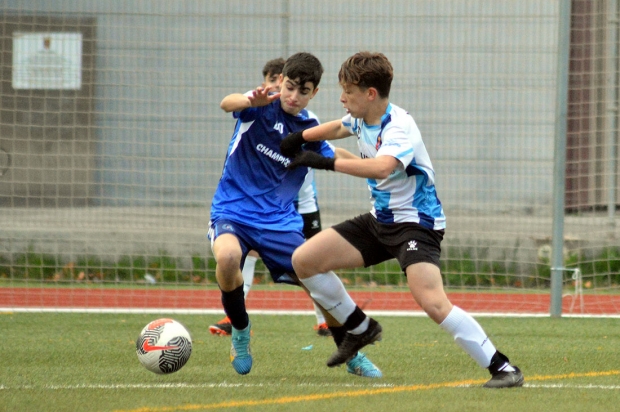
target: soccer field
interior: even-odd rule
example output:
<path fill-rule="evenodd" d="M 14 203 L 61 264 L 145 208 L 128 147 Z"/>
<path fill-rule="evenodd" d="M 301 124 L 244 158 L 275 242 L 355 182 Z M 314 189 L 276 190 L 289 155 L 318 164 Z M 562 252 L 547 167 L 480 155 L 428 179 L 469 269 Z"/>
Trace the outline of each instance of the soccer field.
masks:
<path fill-rule="evenodd" d="M 0 372 L 0 411 L 200 411 L 205 410 L 294 411 L 406 411 L 496 411 L 617 410 L 617 400 L 620 394 L 620 356 L 617 349 L 620 341 L 620 330 L 617 319 L 591 318 L 539 318 L 483 317 L 478 319 L 498 348 L 506 353 L 525 372 L 526 384 L 522 389 L 488 390 L 480 387 L 489 375 L 454 344 L 449 336 L 425 317 L 378 317 L 384 327 L 384 341 L 366 349 L 367 356 L 383 370 L 384 378 L 372 380 L 347 374 L 345 368 L 326 368 L 325 361 L 334 348 L 332 339 L 317 337 L 312 329 L 314 317 L 308 316 L 252 315 L 254 367 L 248 376 L 237 375 L 229 363 L 229 339 L 211 336 L 207 328 L 219 315 L 175 315 L 193 334 L 193 353 L 185 367 L 172 375 L 156 375 L 141 367 L 135 353 L 135 340 L 143 326 L 160 315 L 4 312 L 0 316 L 3 362 Z"/>

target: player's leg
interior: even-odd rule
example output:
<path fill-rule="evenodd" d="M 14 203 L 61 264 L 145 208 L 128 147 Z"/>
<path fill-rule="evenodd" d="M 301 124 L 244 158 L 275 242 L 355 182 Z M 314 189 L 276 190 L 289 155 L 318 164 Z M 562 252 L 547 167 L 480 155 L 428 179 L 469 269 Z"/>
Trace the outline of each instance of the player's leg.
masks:
<path fill-rule="evenodd" d="M 216 263 L 215 273 L 217 282 L 222 294 L 222 302 L 226 313 L 230 319 L 233 326 L 238 329 L 242 329 L 246 327 L 249 321 L 245 307 L 243 285 L 243 279 L 240 269 L 240 264 L 243 253 L 239 241 L 236 236 L 229 233 L 225 233 L 215 238 L 212 249 Z"/>
<path fill-rule="evenodd" d="M 510 364 L 508 358 L 497 350 L 480 325 L 474 318 L 460 308 L 452 305 L 445 293 L 439 268 L 434 264 L 426 262 L 421 262 L 407 266 L 406 270 L 408 286 L 415 300 L 428 315 L 433 320 L 445 330 L 452 335 L 456 343 L 478 363 L 481 367 L 488 368 L 492 375 L 491 380 L 484 385 L 487 387 L 504 387 L 521 386 L 523 382 L 523 376 L 518 368 Z"/>
<path fill-rule="evenodd" d="M 243 288 L 244 292 L 244 298 L 247 299 L 247 296 L 253 284 L 255 266 L 258 259 L 258 254 L 252 250 L 246 257 L 242 270 L 242 275 L 244 284 Z M 225 316 L 216 323 L 209 326 L 210 333 L 219 336 L 227 336 L 231 335 L 232 327 L 229 317 Z"/>
<path fill-rule="evenodd" d="M 255 267 L 259 256 L 255 251 L 250 251 L 246 257 L 242 270 L 242 275 L 244 283 L 244 295 L 246 299 L 249 292 L 253 284 L 255 271 Z"/>
<path fill-rule="evenodd" d="M 320 232 L 322 229 L 320 211 L 316 211 L 307 213 L 300 213 L 303 220 L 303 233 L 306 239 L 309 239 Z M 331 333 L 321 309 L 315 302 L 314 304 L 316 320 L 317 320 L 314 329 L 319 336 L 331 336 Z"/>
<path fill-rule="evenodd" d="M 300 286 L 310 295 L 308 288 L 300 280 L 293 269 L 291 256 L 296 249 L 304 243 L 304 238 L 301 232 L 292 232 L 286 233 L 261 231 L 261 242 L 260 249 L 257 249 L 263 261 L 270 273 L 274 282 L 281 283 L 285 283 Z M 323 313 L 328 324 L 333 334 L 335 343 L 340 347 L 342 342 L 346 340 L 346 335 L 350 335 L 347 331 L 342 322 L 335 318 L 332 313 L 324 310 Z M 363 373 L 356 370 L 350 373 L 371 377 L 380 377 L 380 372 L 368 359 L 358 359 L 359 362 L 357 366 L 363 366 L 368 374 L 361 375 Z M 358 350 L 348 349 L 351 351 L 339 364 L 356 358 Z M 343 290 L 345 290 L 337 276 L 333 274 L 340 284 Z M 333 331 L 340 327 L 341 334 Z M 352 310 L 356 307 L 354 302 L 351 301 Z M 343 340 L 339 339 L 342 335 Z M 362 365 L 359 364 L 363 361 Z"/>
<path fill-rule="evenodd" d="M 232 229 L 233 224 L 229 223 L 222 224 L 215 224 L 215 234 L 212 238 L 212 249 L 216 264 L 216 278 L 221 292 L 222 304 L 232 326 L 231 363 L 236 372 L 240 374 L 248 374 L 252 367 L 252 358 L 250 348 L 250 323 L 245 304 L 243 285 L 243 278 L 241 274 L 240 265 L 244 253 L 239 240 L 236 235 L 226 231 Z"/>
<path fill-rule="evenodd" d="M 350 360 L 363 347 L 381 339 L 381 326 L 373 319 L 368 317 L 355 303 L 346 291 L 341 281 L 333 271 L 337 269 L 352 268 L 364 266 L 364 260 L 359 250 L 350 243 L 335 230 L 332 228 L 325 230 L 308 240 L 296 250 L 293 256 L 293 266 L 301 281 L 310 292 L 313 299 L 341 324 L 345 327 L 347 332 L 337 350 L 328 361 L 328 367 L 336 366 Z"/>
<path fill-rule="evenodd" d="M 380 378 L 383 376 L 381 370 L 375 365 L 361 352 L 357 352 L 353 357 L 345 362 L 347 368 L 347 372 L 358 376 L 370 378 Z M 328 326 L 331 336 L 332 336 L 337 347 L 341 345 L 346 336 L 347 332 L 346 328 L 335 319 L 315 301 L 313 301 L 315 308 L 320 311 Z M 310 292 L 299 280 L 294 273 L 291 277 L 298 282 L 298 286 L 302 287 L 307 294 L 311 297 Z"/>
<path fill-rule="evenodd" d="M 315 309 L 315 315 L 317 322 L 314 328 L 317 334 L 320 336 L 326 337 L 331 336 L 330 330 L 323 313 L 320 307 L 313 301 L 314 311 Z"/>

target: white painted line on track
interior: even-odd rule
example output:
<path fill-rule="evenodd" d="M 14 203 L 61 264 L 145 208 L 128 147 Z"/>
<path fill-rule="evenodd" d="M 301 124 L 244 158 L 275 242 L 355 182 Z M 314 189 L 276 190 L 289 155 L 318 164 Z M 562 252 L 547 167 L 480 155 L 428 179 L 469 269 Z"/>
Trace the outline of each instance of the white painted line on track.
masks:
<path fill-rule="evenodd" d="M 80 313 L 103 314 L 172 314 L 195 315 L 205 315 L 222 314 L 222 309 L 204 309 L 144 308 L 60 308 L 38 307 L 0 307 L 0 314 L 21 313 Z M 486 312 L 468 312 L 471 316 L 479 317 L 532 318 L 546 318 L 551 316 L 547 313 L 508 313 Z M 373 316 L 404 317 L 427 317 L 426 313 L 422 311 L 380 311 L 366 310 L 367 314 Z M 315 311 L 301 310 L 297 311 L 293 310 L 248 310 L 249 315 L 315 315 Z M 562 314 L 562 317 L 569 318 L 616 318 L 620 319 L 620 314 Z"/>

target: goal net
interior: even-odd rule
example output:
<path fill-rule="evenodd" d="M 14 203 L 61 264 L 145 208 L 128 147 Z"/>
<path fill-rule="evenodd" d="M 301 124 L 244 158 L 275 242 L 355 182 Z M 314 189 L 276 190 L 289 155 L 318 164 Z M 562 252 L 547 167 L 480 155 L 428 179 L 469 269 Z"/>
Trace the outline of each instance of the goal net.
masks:
<path fill-rule="evenodd" d="M 549 314 L 554 177 L 553 170 L 558 87 L 569 87 L 564 234 L 564 314 L 620 314 L 619 180 L 618 143 L 618 12 L 614 2 L 572 1 L 569 85 L 558 84 L 559 2 L 521 1 L 382 1 L 335 2 L 325 1 L 128 1 L 118 2 L 33 0 L 0 5 L 2 88 L 0 115 L 0 307 L 11 309 L 175 310 L 222 311 L 208 238 L 210 202 L 219 179 L 235 121 L 218 107 L 223 96 L 259 86 L 265 61 L 307 50 L 321 59 L 325 69 L 319 92 L 308 107 L 325 121 L 343 117 L 337 75 L 341 62 L 359 50 L 381 51 L 390 59 L 396 72 L 389 100 L 409 111 L 418 124 L 436 170 L 437 189 L 448 220 L 442 248 L 442 275 L 452 302 L 474 313 Z M 370 311 L 409 313 L 419 311 L 395 260 L 369 268 L 338 272 L 356 302 Z M 316 177 L 323 229 L 369 210 L 369 194 L 364 179 L 318 171 Z M 275 285 L 259 260 L 248 302 L 249 310 L 312 311 L 312 304 L 298 288 Z M 357 154 L 355 139 L 345 139 L 335 144 Z"/>

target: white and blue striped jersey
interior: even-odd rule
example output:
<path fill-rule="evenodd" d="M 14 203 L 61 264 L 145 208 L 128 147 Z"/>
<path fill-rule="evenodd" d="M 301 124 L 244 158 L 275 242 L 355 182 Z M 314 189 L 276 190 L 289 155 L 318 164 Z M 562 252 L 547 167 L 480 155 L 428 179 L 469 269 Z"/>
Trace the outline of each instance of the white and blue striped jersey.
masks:
<path fill-rule="evenodd" d="M 343 117 L 342 123 L 352 133 L 357 136 L 361 158 L 374 158 L 385 155 L 391 156 L 399 160 L 400 166 L 385 179 L 367 179 L 369 189 L 371 194 L 372 214 L 381 223 L 415 222 L 427 228 L 435 230 L 445 229 L 446 219 L 435 188 L 435 172 L 418 128 L 412 116 L 403 109 L 393 104 L 389 104 L 382 118 L 381 125 L 367 125 L 360 119 L 354 118 L 349 114 Z"/>
<path fill-rule="evenodd" d="M 216 189 L 212 202 L 210 220 L 216 223 L 218 219 L 227 219 L 255 227 L 278 231 L 302 230 L 303 222 L 293 203 L 305 179 L 307 168 L 296 168 L 290 171 L 286 168 L 290 163 L 290 159 L 281 154 L 279 146 L 283 138 L 290 133 L 318 125 L 317 120 L 309 118 L 306 110 L 302 110 L 296 117 L 284 112 L 279 99 L 266 106 L 246 109 L 240 112 L 234 112 L 233 116 L 238 119 L 228 150 L 221 178 Z M 334 157 L 334 150 L 325 142 L 306 143 L 305 149 L 315 151 L 323 156 Z"/>

